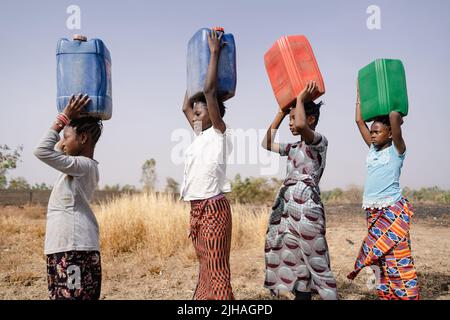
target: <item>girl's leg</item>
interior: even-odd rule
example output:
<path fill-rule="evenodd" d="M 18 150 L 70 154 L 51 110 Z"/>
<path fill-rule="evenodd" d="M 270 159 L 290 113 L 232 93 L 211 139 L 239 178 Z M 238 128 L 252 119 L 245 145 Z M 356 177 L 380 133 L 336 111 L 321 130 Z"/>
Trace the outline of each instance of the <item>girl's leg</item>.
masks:
<path fill-rule="evenodd" d="M 304 256 L 305 263 L 310 271 L 311 277 L 311 289 L 317 291 L 317 292 L 323 300 L 338 300 L 337 287 L 337 283 L 330 266 L 330 260 L 328 252 L 328 247 L 325 236 L 319 233 L 314 239 L 309 240 L 301 239 L 302 249 L 307 247 Z"/>
<path fill-rule="evenodd" d="M 319 205 L 313 206 L 304 206 L 303 215 L 299 223 L 299 229 L 301 250 L 303 255 L 303 259 L 311 275 L 311 290 L 318 292 L 322 299 L 327 300 L 338 300 L 336 280 L 331 269 L 327 241 L 325 237 L 326 231 L 325 217 L 324 213 L 323 206 Z"/>
<path fill-rule="evenodd" d="M 415 268 L 413 259 L 411 255 L 411 251 L 409 237 L 408 233 L 408 238 L 401 242 L 385 257 L 386 265 L 386 274 L 389 279 L 390 291 L 392 294 L 392 299 L 397 300 L 419 300 L 419 290 L 417 274 Z"/>
<path fill-rule="evenodd" d="M 207 285 L 209 281 L 207 269 L 207 261 L 206 240 L 203 234 L 203 229 L 201 226 L 197 237 L 193 238 L 193 245 L 196 252 L 199 263 L 199 271 L 197 285 L 194 293 L 193 300 L 206 300 L 208 295 Z"/>
<path fill-rule="evenodd" d="M 386 262 L 384 258 L 381 258 L 376 266 L 376 267 L 373 268 L 376 278 L 378 282 L 376 288 L 378 295 L 379 299 L 382 300 L 392 300 L 393 295 L 389 277 L 387 271 Z"/>

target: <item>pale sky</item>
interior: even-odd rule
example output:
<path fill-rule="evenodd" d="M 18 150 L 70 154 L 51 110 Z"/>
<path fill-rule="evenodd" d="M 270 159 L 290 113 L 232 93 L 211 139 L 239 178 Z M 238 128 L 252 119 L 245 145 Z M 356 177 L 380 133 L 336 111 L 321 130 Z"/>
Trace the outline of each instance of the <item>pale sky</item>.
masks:
<path fill-rule="evenodd" d="M 366 148 L 354 122 L 355 84 L 358 70 L 377 58 L 401 58 L 406 68 L 410 113 L 405 119 L 403 130 L 408 149 L 400 184 L 413 188 L 435 186 L 450 189 L 448 129 L 450 110 L 449 86 L 450 82 L 450 2 L 446 0 L 431 0 L 426 2 L 373 0 L 319 1 L 189 1 L 80 1 L 2 1 L 0 13 L 0 143 L 14 147 L 24 145 L 22 160 L 9 177 L 24 176 L 30 183 L 45 182 L 52 185 L 58 173 L 36 159 L 31 152 L 56 116 L 56 41 L 80 32 L 90 38 L 101 38 L 111 51 L 112 65 L 113 118 L 104 122 L 104 131 L 97 147 L 95 157 L 100 163 L 100 185 L 120 183 L 140 186 L 141 166 L 146 159 L 156 158 L 159 187 L 164 187 L 166 177 L 171 177 L 181 183 L 184 165 L 172 157 L 182 148 L 171 136 L 189 128 L 181 109 L 186 83 L 186 52 L 188 39 L 201 27 L 221 26 L 234 35 L 237 49 L 237 95 L 227 102 L 228 109 L 225 120 L 231 128 L 255 135 L 257 141 L 237 145 L 239 163 L 229 165 L 228 175 L 284 177 L 285 161 L 274 154 L 270 159 L 260 146 L 261 135 L 268 127 L 277 111 L 277 105 L 263 63 L 263 55 L 279 37 L 284 35 L 303 34 L 310 40 L 325 82 L 326 94 L 321 98 L 325 103 L 317 130 L 327 136 L 329 143 L 327 166 L 321 183 L 322 189 L 364 184 Z M 68 30 L 66 8 L 73 3 L 81 8 L 81 30 Z M 368 30 L 366 23 L 370 15 L 366 11 L 370 5 L 377 5 L 381 11 L 381 30 Z M 286 122 L 282 124 L 279 141 L 294 141 Z"/>

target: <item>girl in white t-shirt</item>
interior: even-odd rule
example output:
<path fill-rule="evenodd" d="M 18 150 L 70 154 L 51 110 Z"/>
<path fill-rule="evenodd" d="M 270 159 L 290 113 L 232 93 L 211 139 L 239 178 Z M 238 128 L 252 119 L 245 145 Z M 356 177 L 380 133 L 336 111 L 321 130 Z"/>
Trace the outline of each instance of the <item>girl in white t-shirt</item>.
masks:
<path fill-rule="evenodd" d="M 197 300 L 228 300 L 235 299 L 232 290 L 229 260 L 232 229 L 232 221 L 230 205 L 224 194 L 231 191 L 230 185 L 226 180 L 226 159 L 231 149 L 231 144 L 226 125 L 223 119 L 225 112 L 224 104 L 217 97 L 217 72 L 220 49 L 224 44 L 221 40 L 222 34 L 219 34 L 213 29 L 208 37 L 208 41 L 211 54 L 204 90 L 204 99 L 195 102 L 190 100 L 185 96 L 183 111 L 197 136 L 193 143 L 189 146 L 185 153 L 185 167 L 183 184 L 181 190 L 181 197 L 186 201 L 191 201 L 190 235 L 199 261 L 199 274 L 198 281 L 193 298 Z"/>

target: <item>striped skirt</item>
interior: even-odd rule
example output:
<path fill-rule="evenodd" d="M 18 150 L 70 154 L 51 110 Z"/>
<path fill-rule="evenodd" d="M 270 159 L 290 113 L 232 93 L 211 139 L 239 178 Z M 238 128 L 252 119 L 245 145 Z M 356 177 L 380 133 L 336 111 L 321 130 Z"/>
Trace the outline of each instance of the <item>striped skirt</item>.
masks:
<path fill-rule="evenodd" d="M 368 234 L 363 243 L 355 263 L 354 271 L 347 276 L 352 281 L 364 267 L 371 266 L 375 271 L 377 281 L 377 291 L 380 299 L 387 300 L 415 300 L 419 299 L 419 289 L 417 275 L 411 252 L 410 229 L 410 222 L 413 215 L 413 210 L 407 199 L 403 198 L 395 204 L 389 207 L 380 209 L 366 209 L 368 225 Z"/>
<path fill-rule="evenodd" d="M 234 300 L 231 284 L 231 278 L 229 260 L 231 244 L 232 224 L 231 210 L 229 202 L 223 195 L 219 195 L 210 199 L 191 201 L 190 235 L 199 261 L 199 273 L 197 285 L 193 298 L 195 300 Z"/>

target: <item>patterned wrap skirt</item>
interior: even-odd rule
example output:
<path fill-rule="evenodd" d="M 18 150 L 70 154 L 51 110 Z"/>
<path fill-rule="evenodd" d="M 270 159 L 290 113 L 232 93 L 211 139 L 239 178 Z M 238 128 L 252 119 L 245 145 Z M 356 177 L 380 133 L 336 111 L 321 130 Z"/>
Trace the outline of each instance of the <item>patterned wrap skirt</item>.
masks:
<path fill-rule="evenodd" d="M 199 263 L 199 271 L 198 280 L 193 299 L 196 300 L 234 300 L 231 284 L 231 279 L 229 259 L 230 255 L 232 228 L 231 206 L 223 194 L 209 199 L 191 201 L 190 235 Z"/>
<path fill-rule="evenodd" d="M 419 287 L 418 280 L 413 258 L 411 252 L 410 227 L 411 219 L 413 215 L 413 208 L 407 199 L 403 198 L 390 207 L 378 209 L 366 209 L 367 220 L 368 224 L 368 234 L 363 242 L 355 263 L 354 270 L 347 277 L 353 280 L 364 267 L 371 266 L 374 270 L 377 280 L 377 292 L 380 299 L 387 300 L 419 300 Z"/>
<path fill-rule="evenodd" d="M 47 268 L 48 292 L 50 300 L 98 300 L 100 296 L 102 275 L 101 266 L 101 259 L 99 251 L 70 251 L 47 255 Z"/>

